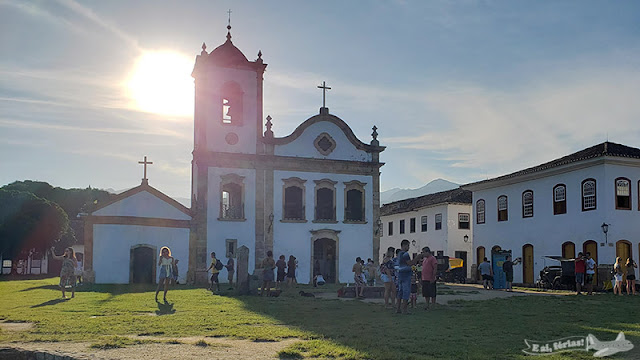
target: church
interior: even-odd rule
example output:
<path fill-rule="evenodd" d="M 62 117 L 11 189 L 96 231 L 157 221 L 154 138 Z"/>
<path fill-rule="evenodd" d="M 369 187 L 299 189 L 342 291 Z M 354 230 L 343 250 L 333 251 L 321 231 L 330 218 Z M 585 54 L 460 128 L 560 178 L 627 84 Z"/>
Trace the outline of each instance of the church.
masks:
<path fill-rule="evenodd" d="M 244 246 L 249 249 L 249 272 L 254 273 L 270 249 L 276 257 L 294 255 L 298 261 L 297 280 L 301 283 L 311 283 L 315 269 L 320 271 L 328 282 L 350 282 L 354 278 L 351 269 L 356 257 L 379 259 L 380 245 L 380 153 L 386 148 L 379 145 L 375 125 L 370 143 L 360 141 L 345 121 L 330 113 L 324 102 L 324 91 L 329 88 L 323 83 L 323 104 L 318 113 L 300 124 L 289 136 L 274 137 L 272 117 L 263 115 L 263 84 L 266 67 L 260 51 L 254 61 L 250 61 L 231 41 L 231 27 L 227 26 L 226 42 L 209 52 L 203 44 L 192 73 L 195 83 L 194 140 L 192 171 L 191 209 L 186 208 L 149 185 L 145 175 L 141 185 L 122 194 L 109 204 L 104 204 L 87 216 L 85 231 L 86 272 L 99 283 L 145 282 L 144 279 L 156 279 L 155 270 L 159 248 L 165 245 L 175 249 L 181 280 L 190 283 L 206 283 L 209 254 L 215 252 L 218 258 L 235 257 L 237 249 Z M 97 252 L 117 247 L 112 259 L 101 255 Z"/>

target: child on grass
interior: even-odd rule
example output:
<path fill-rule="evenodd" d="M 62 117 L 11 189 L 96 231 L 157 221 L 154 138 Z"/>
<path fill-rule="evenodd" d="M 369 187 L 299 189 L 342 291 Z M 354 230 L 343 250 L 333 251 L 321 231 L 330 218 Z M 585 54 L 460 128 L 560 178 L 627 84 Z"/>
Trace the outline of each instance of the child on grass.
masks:
<path fill-rule="evenodd" d="M 411 308 L 415 308 L 417 304 L 417 295 L 420 282 L 418 278 L 418 274 L 416 265 L 412 266 L 412 278 L 411 285 L 410 300 Z"/>

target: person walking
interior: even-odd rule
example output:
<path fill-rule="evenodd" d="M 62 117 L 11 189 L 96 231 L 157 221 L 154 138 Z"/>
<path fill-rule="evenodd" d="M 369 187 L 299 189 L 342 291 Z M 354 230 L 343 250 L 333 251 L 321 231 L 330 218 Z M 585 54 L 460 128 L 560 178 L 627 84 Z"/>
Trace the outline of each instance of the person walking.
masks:
<path fill-rule="evenodd" d="M 235 262 L 230 252 L 229 254 L 227 254 L 228 259 L 227 263 L 224 268 L 226 268 L 228 273 L 227 277 L 229 285 L 229 289 L 227 290 L 233 290 L 233 282 L 235 270 Z"/>
<path fill-rule="evenodd" d="M 626 277 L 627 287 L 626 285 L 628 295 L 632 295 L 630 294 L 636 295 L 636 291 L 635 284 L 636 280 L 635 273 L 635 268 L 637 268 L 637 265 L 633 259 L 629 258 L 628 258 L 625 265 L 626 265 Z"/>
<path fill-rule="evenodd" d="M 393 273 L 394 269 L 393 262 L 393 256 L 396 250 L 392 247 L 389 247 L 386 252 L 379 269 L 381 279 L 384 285 L 384 303 L 386 308 L 395 307 L 395 287 L 393 281 Z"/>
<path fill-rule="evenodd" d="M 586 252 L 585 269 L 586 274 L 585 277 L 585 284 L 587 288 L 588 294 L 588 295 L 592 295 L 593 289 L 593 283 L 595 272 L 596 262 L 591 258 L 591 254 L 590 252 Z"/>
<path fill-rule="evenodd" d="M 77 266 L 77 262 L 74 251 L 71 247 L 67 247 L 64 251 L 63 255 L 59 256 L 55 255 L 55 250 L 52 246 L 50 250 L 53 259 L 58 260 L 62 260 L 62 265 L 60 273 L 60 280 L 59 284 L 62 294 L 62 299 L 67 299 L 65 294 L 66 288 L 70 287 L 72 292 L 71 298 L 75 298 L 76 280 L 75 270 Z"/>
<path fill-rule="evenodd" d="M 284 255 L 280 255 L 278 260 L 276 263 L 277 272 L 276 283 L 276 288 L 281 288 L 283 283 L 284 283 L 286 276 L 286 267 L 287 265 L 285 261 L 285 257 Z"/>
<path fill-rule="evenodd" d="M 292 255 L 290 255 L 287 265 L 287 281 L 290 287 L 296 284 L 297 284 L 296 273 L 297 263 L 296 258 Z"/>
<path fill-rule="evenodd" d="M 365 284 L 363 278 L 363 266 L 361 262 L 361 258 L 357 257 L 355 263 L 352 268 L 352 272 L 354 273 L 354 277 L 355 297 L 358 298 L 364 298 L 363 291 L 364 293 L 364 288 Z"/>
<path fill-rule="evenodd" d="M 397 296 L 400 300 L 397 305 L 396 313 L 409 314 L 407 309 L 410 296 L 411 286 L 411 278 L 413 262 L 408 252 L 410 243 L 408 240 L 404 239 L 401 243 L 401 252 L 399 253 L 397 262 L 398 264 L 397 274 L 398 282 L 398 292 Z"/>
<path fill-rule="evenodd" d="M 615 296 L 617 292 L 618 295 L 622 295 L 622 284 L 623 276 L 622 261 L 621 257 L 616 257 L 616 259 L 613 270 L 613 276 L 615 283 L 613 287 L 613 293 Z"/>
<path fill-rule="evenodd" d="M 437 259 L 433 255 L 429 247 L 424 247 L 422 250 L 422 269 L 421 273 L 422 287 L 422 294 L 426 301 L 425 310 L 429 310 L 431 301 L 431 306 L 435 306 L 436 302 L 436 296 L 437 292 L 436 283 L 437 268 L 438 264 Z"/>
<path fill-rule="evenodd" d="M 164 286 L 164 290 L 163 299 L 166 304 L 167 300 L 166 297 L 167 293 L 169 284 L 172 278 L 172 270 L 174 262 L 174 259 L 171 255 L 171 251 L 167 246 L 162 247 L 160 252 L 158 264 L 160 268 L 159 280 L 155 295 L 156 302 L 158 302 L 158 295 L 163 284 Z"/>
<path fill-rule="evenodd" d="M 263 260 L 262 264 L 263 274 L 263 284 L 261 289 L 260 296 L 263 296 L 265 292 L 265 287 L 267 296 L 270 296 L 271 285 L 274 280 L 274 275 L 273 271 L 276 267 L 275 262 L 272 251 L 268 250 L 267 253 L 267 257 Z"/>
<path fill-rule="evenodd" d="M 585 280 L 585 272 L 586 268 L 585 261 L 586 260 L 582 252 L 579 252 L 575 260 L 575 264 L 574 269 L 575 267 L 576 287 L 577 295 L 581 295 L 581 290 Z"/>
<path fill-rule="evenodd" d="M 222 268 L 222 265 L 220 261 L 216 258 L 216 254 L 215 252 L 211 252 L 210 257 L 211 255 L 211 263 L 207 270 L 207 271 L 211 270 L 211 275 L 210 279 L 211 285 L 210 289 L 213 293 L 214 291 L 214 283 L 216 286 L 217 292 L 220 292 L 219 277 L 219 273 Z"/>
<path fill-rule="evenodd" d="M 482 273 L 481 274 L 483 281 L 483 285 L 486 290 L 490 290 L 493 289 L 493 282 L 494 280 L 493 275 L 493 271 L 491 265 L 486 257 L 484 257 L 483 262 L 478 266 L 478 270 Z"/>

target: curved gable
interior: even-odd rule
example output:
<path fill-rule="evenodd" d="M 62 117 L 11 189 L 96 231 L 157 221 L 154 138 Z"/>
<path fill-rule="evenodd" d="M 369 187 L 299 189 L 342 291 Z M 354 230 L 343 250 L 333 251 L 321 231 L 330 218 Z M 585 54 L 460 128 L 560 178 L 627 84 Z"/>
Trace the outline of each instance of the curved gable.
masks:
<path fill-rule="evenodd" d="M 274 154 L 282 156 L 292 156 L 357 161 L 371 161 L 371 153 L 384 151 L 384 147 L 366 144 L 360 141 L 346 123 L 336 116 L 328 114 L 319 114 L 308 119 L 296 128 L 293 133 L 285 137 L 270 139 L 269 142 L 275 145 Z"/>

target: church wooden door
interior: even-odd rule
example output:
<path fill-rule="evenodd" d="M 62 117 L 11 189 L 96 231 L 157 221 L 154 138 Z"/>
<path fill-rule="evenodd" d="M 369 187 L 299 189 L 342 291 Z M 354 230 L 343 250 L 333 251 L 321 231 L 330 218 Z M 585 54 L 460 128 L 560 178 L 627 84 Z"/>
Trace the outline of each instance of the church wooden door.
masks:
<path fill-rule="evenodd" d="M 528 284 L 534 284 L 534 258 L 533 245 L 529 244 L 525 244 L 522 249 L 523 273 L 523 283 Z"/>
<path fill-rule="evenodd" d="M 315 241 L 313 245 L 314 249 L 313 254 L 313 262 L 314 276 L 318 273 L 322 274 L 327 283 L 336 283 L 337 276 L 336 261 L 336 241 L 328 238 L 323 238 Z"/>
<path fill-rule="evenodd" d="M 131 248 L 131 264 L 130 268 L 131 274 L 130 278 L 132 283 L 155 283 L 155 278 L 154 274 L 155 266 L 154 262 L 155 254 L 154 249 L 146 246 Z"/>

